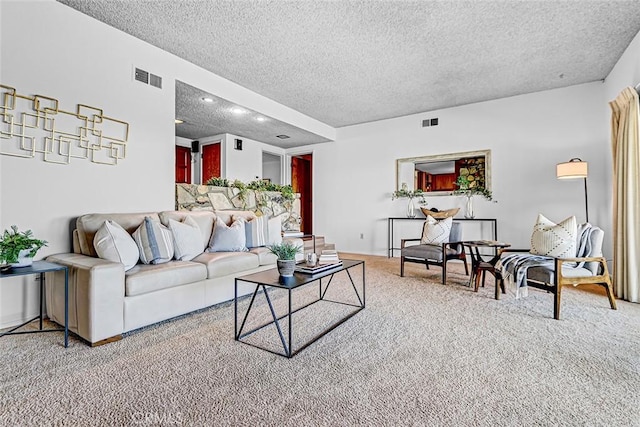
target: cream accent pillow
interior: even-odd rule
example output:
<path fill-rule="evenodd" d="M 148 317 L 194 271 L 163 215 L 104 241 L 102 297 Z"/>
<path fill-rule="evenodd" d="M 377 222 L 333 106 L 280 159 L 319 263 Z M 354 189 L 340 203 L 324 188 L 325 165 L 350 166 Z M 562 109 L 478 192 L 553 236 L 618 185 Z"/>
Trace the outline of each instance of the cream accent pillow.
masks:
<path fill-rule="evenodd" d="M 538 255 L 563 258 L 571 258 L 576 256 L 577 248 L 577 221 L 575 216 L 570 217 L 557 224 L 549 220 L 540 213 L 533 228 L 531 240 L 531 248 L 530 253 Z"/>
<path fill-rule="evenodd" d="M 276 216 L 278 217 L 273 217 L 268 220 L 268 231 L 267 246 L 272 246 L 270 245 L 278 244 L 282 242 L 282 225 L 281 216 Z"/>
<path fill-rule="evenodd" d="M 117 223 L 110 220 L 107 220 L 100 226 L 95 235 L 93 242 L 94 247 L 99 258 L 124 264 L 125 271 L 129 270 L 137 264 L 139 257 L 139 253 L 137 245 L 129 233 Z"/>
<path fill-rule="evenodd" d="M 173 257 L 174 253 L 173 236 L 170 230 L 158 221 L 154 221 L 149 217 L 145 217 L 144 221 L 133 234 L 132 236 L 138 247 L 140 259 L 144 264 L 159 264 L 169 262 Z"/>
<path fill-rule="evenodd" d="M 220 217 L 216 217 L 216 222 L 207 252 L 241 252 L 248 251 L 246 246 L 245 221 L 242 217 L 237 218 L 230 226 L 227 226 Z"/>
<path fill-rule="evenodd" d="M 171 231 L 173 236 L 174 252 L 174 258 L 177 260 L 187 261 L 191 260 L 200 254 L 204 252 L 204 247 L 202 241 L 202 237 L 200 229 L 198 225 L 193 218 L 188 216 L 183 219 L 183 222 L 179 222 L 173 219 L 169 219 L 168 227 Z"/>
<path fill-rule="evenodd" d="M 452 217 L 448 217 L 439 221 L 429 215 L 424 223 L 422 236 L 421 240 L 421 244 L 434 244 L 439 245 L 448 242 L 452 226 L 453 219 Z"/>

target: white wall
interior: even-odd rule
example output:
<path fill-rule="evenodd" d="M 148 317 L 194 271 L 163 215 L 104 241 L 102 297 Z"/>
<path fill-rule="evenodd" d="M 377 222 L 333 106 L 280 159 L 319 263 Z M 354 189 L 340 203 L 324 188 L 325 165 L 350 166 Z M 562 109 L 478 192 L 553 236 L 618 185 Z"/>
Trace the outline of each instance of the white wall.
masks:
<path fill-rule="evenodd" d="M 266 151 L 273 154 L 284 155 L 285 151 L 284 149 L 257 141 L 230 134 L 226 134 L 225 147 L 226 151 L 224 157 L 226 165 L 226 173 L 224 176 L 231 181 L 237 179 L 245 182 L 249 182 L 258 179 L 262 179 L 262 152 Z M 241 139 L 243 142 L 243 150 L 235 150 L 234 145 L 235 139 Z"/>
<path fill-rule="evenodd" d="M 584 196 L 582 180 L 562 181 L 555 178 L 555 164 L 577 156 L 589 162 L 589 220 L 610 232 L 611 210 L 608 204 L 609 178 L 605 159 L 608 154 L 608 123 L 602 116 L 603 83 L 588 84 L 474 104 L 338 129 L 337 141 L 314 146 L 314 230 L 344 251 L 385 255 L 387 246 L 387 216 L 405 216 L 406 200 L 391 201 L 390 194 L 395 188 L 395 160 L 399 158 L 486 149 L 492 149 L 492 188 L 497 204 L 475 197 L 474 202 L 476 217 L 498 218 L 498 239 L 512 243 L 516 247 L 528 247 L 532 226 L 539 211 L 557 222 L 573 214 L 584 221 Z M 427 198 L 429 205 L 442 209 L 460 206 L 464 212 L 464 197 L 432 196 Z M 426 117 L 439 117 L 439 127 L 421 128 L 421 120 Z"/>
<path fill-rule="evenodd" d="M 235 103 L 329 138 L 336 136 L 334 129 L 130 36 L 52 0 L 35 1 L 0 2 L 0 42 L 1 84 L 14 87 L 24 95 L 40 94 L 59 99 L 62 109 L 73 110 L 80 103 L 102 108 L 105 114 L 130 123 L 130 131 L 127 158 L 114 167 L 93 164 L 85 160 L 74 159 L 69 166 L 45 163 L 40 159 L 24 159 L 0 155 L 0 231 L 15 223 L 21 228 L 31 228 L 37 237 L 48 240 L 50 245 L 37 254 L 38 259 L 50 254 L 69 251 L 69 224 L 72 218 L 84 213 L 97 212 L 157 211 L 174 208 L 175 96 L 174 81 L 178 79 Z M 37 312 L 37 301 L 33 287 L 20 286 L 19 281 L 3 280 L 0 287 L 0 327 L 16 324 Z M 164 77 L 162 90 L 132 80 L 134 66 Z M 255 165 L 242 169 L 241 178 L 254 177 L 261 169 L 261 152 L 255 154 Z M 247 161 L 244 157 L 232 156 L 229 167 L 235 168 Z"/>

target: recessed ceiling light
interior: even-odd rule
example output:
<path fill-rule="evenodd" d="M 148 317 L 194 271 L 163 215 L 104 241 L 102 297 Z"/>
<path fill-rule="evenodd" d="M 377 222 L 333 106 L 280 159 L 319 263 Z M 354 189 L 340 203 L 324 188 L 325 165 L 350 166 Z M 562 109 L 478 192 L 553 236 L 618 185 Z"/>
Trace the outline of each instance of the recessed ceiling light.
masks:
<path fill-rule="evenodd" d="M 208 97 L 205 97 L 201 98 L 202 101 L 208 103 L 212 103 L 214 102 L 213 98 Z"/>
<path fill-rule="evenodd" d="M 283 135 L 277 135 L 277 138 L 283 139 L 287 139 L 291 138 L 287 135 L 281 134 Z"/>
<path fill-rule="evenodd" d="M 184 121 L 180 119 L 175 119 L 175 124 L 180 124 L 184 123 Z"/>
<path fill-rule="evenodd" d="M 242 114 L 246 112 L 244 109 L 237 107 L 235 107 L 231 109 L 231 112 L 235 114 Z"/>
<path fill-rule="evenodd" d="M 260 116 L 261 117 L 257 117 L 256 120 L 260 122 L 264 122 L 266 120 L 265 118 Z"/>

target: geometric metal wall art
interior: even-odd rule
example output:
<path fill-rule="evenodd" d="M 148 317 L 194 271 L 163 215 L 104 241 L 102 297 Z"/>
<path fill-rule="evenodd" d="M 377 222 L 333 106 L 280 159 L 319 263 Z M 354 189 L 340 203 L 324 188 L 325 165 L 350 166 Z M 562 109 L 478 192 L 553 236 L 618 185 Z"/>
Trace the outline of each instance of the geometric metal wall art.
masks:
<path fill-rule="evenodd" d="M 44 161 L 52 163 L 69 164 L 74 159 L 87 159 L 96 164 L 116 165 L 120 159 L 125 159 L 130 124 L 104 115 L 101 109 L 78 103 L 75 113 L 59 109 L 58 100 L 40 95 L 29 96 L 18 94 L 15 88 L 0 84 L 0 154 L 25 158 L 35 158 L 37 154 L 41 154 Z"/>

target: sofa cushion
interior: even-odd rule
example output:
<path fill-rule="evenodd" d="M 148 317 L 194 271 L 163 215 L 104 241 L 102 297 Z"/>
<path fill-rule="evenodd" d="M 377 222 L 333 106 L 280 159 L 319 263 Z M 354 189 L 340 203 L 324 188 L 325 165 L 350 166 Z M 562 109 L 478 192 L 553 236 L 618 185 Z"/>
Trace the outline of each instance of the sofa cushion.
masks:
<path fill-rule="evenodd" d="M 139 264 L 125 274 L 125 296 L 132 296 L 139 295 L 159 290 L 205 280 L 207 276 L 207 272 L 206 268 L 203 264 L 185 261 L 172 261 L 167 263 L 152 265 L 147 265 Z"/>
<path fill-rule="evenodd" d="M 216 215 L 210 211 L 164 211 L 159 214 L 160 221 L 166 226 L 169 226 L 169 218 L 182 223 L 188 217 L 194 220 L 197 224 L 201 232 L 202 248 L 201 252 L 203 252 L 208 245 L 213 231 Z"/>
<path fill-rule="evenodd" d="M 133 234 L 133 238 L 138 246 L 140 254 L 140 260 L 145 264 L 158 264 L 170 261 L 174 256 L 173 237 L 171 231 L 158 221 L 154 221 L 151 217 L 146 217 L 143 223 Z"/>
<path fill-rule="evenodd" d="M 237 219 L 228 227 L 218 216 L 211 238 L 208 250 L 210 252 L 240 252 L 247 251 L 246 244 L 245 225 L 245 221 L 242 217 Z"/>
<path fill-rule="evenodd" d="M 174 258 L 178 260 L 189 261 L 204 251 L 204 247 L 202 245 L 201 234 L 199 226 L 191 217 L 188 216 L 184 218 L 182 223 L 170 218 L 168 226 L 172 233 L 174 246 Z"/>
<path fill-rule="evenodd" d="M 254 254 L 258 256 L 259 264 L 260 266 L 265 265 L 275 265 L 277 260 L 277 256 L 270 251 L 267 247 L 256 247 L 249 250 L 249 252 Z"/>
<path fill-rule="evenodd" d="M 107 219 L 95 234 L 93 245 L 99 258 L 124 264 L 125 271 L 131 269 L 137 264 L 139 257 L 139 253 L 137 245 L 131 235 L 118 224 Z"/>
<path fill-rule="evenodd" d="M 207 278 L 212 278 L 221 277 L 227 275 L 241 273 L 259 266 L 259 258 L 256 254 L 248 252 L 222 252 L 210 253 L 206 252 L 193 259 L 193 262 L 198 262 L 204 264 L 207 269 Z"/>
<path fill-rule="evenodd" d="M 253 219 L 245 223 L 246 247 L 249 248 L 254 248 L 263 246 L 267 245 L 268 241 L 268 216 L 261 216 Z"/>
<path fill-rule="evenodd" d="M 81 254 L 96 257 L 98 256 L 93 245 L 95 234 L 106 220 L 110 220 L 118 224 L 131 235 L 142 223 L 145 217 L 150 217 L 154 220 L 159 220 L 157 213 L 116 213 L 114 214 L 89 214 L 81 216 L 76 220 L 76 225 L 78 241 Z"/>

